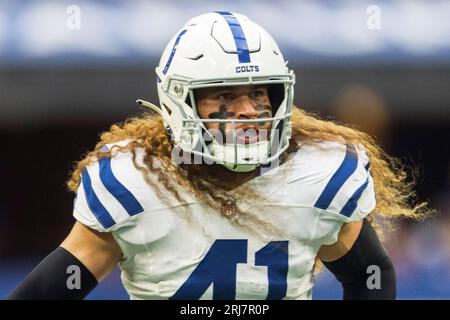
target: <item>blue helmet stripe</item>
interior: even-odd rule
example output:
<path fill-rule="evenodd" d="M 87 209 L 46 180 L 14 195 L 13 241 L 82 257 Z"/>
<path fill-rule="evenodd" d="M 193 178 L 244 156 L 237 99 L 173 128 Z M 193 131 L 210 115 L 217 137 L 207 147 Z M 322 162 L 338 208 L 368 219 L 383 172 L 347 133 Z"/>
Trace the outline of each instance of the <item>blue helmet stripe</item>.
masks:
<path fill-rule="evenodd" d="M 357 165 L 358 159 L 356 155 L 356 151 L 354 146 L 348 144 L 345 157 L 343 161 L 338 169 L 334 174 L 316 202 L 314 207 L 321 209 L 327 209 L 334 198 L 343 185 L 356 169 Z"/>
<path fill-rule="evenodd" d="M 173 58 L 177 49 L 177 47 L 182 36 L 186 33 L 187 29 L 183 29 L 177 37 L 168 60 L 163 70 L 163 74 L 166 74 L 169 68 Z"/>
<path fill-rule="evenodd" d="M 219 11 L 215 13 L 217 13 L 224 17 L 230 28 L 235 41 L 236 46 L 238 55 L 239 63 L 247 63 L 251 62 L 250 57 L 247 41 L 241 26 L 235 16 L 229 12 Z"/>
<path fill-rule="evenodd" d="M 102 204 L 95 193 L 92 187 L 91 180 L 87 170 L 84 170 L 82 174 L 82 182 L 86 200 L 90 209 L 102 226 L 106 229 L 114 225 L 115 222 L 110 214 L 107 210 Z"/>

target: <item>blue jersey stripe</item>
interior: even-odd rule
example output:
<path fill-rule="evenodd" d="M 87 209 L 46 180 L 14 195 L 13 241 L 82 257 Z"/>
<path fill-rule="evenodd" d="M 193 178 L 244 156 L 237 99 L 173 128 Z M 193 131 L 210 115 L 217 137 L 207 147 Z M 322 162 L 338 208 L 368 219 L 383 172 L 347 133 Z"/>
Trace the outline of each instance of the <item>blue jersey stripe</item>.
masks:
<path fill-rule="evenodd" d="M 166 74 L 169 68 L 176 51 L 180 40 L 182 36 L 186 33 L 187 30 L 185 29 L 180 32 L 180 33 L 177 37 L 168 60 L 163 70 L 163 74 Z"/>
<path fill-rule="evenodd" d="M 350 217 L 356 208 L 358 202 L 363 192 L 366 188 L 368 184 L 369 180 L 369 178 L 367 178 L 364 184 L 359 187 L 347 202 L 342 209 L 340 213 L 348 217 Z"/>
<path fill-rule="evenodd" d="M 87 202 L 90 209 L 94 215 L 104 228 L 106 229 L 114 225 L 115 222 L 110 214 L 100 201 L 92 188 L 91 180 L 87 170 L 82 173 L 82 179 L 83 187 Z"/>
<path fill-rule="evenodd" d="M 353 173 L 356 169 L 358 160 L 357 158 L 356 151 L 354 146 L 348 144 L 345 157 L 343 161 L 338 169 L 334 174 L 321 194 L 316 202 L 314 206 L 321 209 L 327 209 L 334 198 L 340 189 L 347 180 Z"/>
<path fill-rule="evenodd" d="M 234 15 L 229 12 L 220 11 L 215 12 L 219 14 L 225 19 L 229 26 L 233 35 L 237 50 L 238 55 L 239 63 L 251 63 L 250 56 L 247 41 L 244 33 L 240 24 Z"/>
<path fill-rule="evenodd" d="M 100 178 L 105 187 L 121 204 L 125 209 L 130 216 L 131 216 L 144 211 L 141 205 L 131 192 L 115 177 L 112 171 L 111 166 L 111 158 L 103 158 L 99 161 L 100 173 Z"/>

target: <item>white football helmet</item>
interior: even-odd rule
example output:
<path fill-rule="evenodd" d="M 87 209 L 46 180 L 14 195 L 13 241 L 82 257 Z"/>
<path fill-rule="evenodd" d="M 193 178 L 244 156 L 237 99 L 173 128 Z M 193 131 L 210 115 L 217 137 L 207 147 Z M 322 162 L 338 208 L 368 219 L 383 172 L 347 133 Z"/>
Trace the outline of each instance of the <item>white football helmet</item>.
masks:
<path fill-rule="evenodd" d="M 162 55 L 159 65 L 156 69 L 158 94 L 160 102 L 159 112 L 163 116 L 165 124 L 175 144 L 181 147 L 183 151 L 213 162 L 222 164 L 231 170 L 241 172 L 254 170 L 258 165 L 270 163 L 278 158 L 288 147 L 291 133 L 291 124 L 290 120 L 295 76 L 289 69 L 277 45 L 269 33 L 245 16 L 227 12 L 216 12 L 205 14 L 192 18 L 171 40 Z M 194 91 L 200 88 L 219 86 L 258 85 L 267 85 L 273 113 L 271 118 L 242 120 L 236 119 L 200 119 L 197 110 Z M 269 137 L 263 141 L 246 144 L 238 144 L 235 138 L 231 141 L 219 141 L 206 129 L 205 122 L 231 123 L 234 138 L 236 134 L 236 124 L 246 122 L 265 122 L 270 121 L 272 125 Z"/>

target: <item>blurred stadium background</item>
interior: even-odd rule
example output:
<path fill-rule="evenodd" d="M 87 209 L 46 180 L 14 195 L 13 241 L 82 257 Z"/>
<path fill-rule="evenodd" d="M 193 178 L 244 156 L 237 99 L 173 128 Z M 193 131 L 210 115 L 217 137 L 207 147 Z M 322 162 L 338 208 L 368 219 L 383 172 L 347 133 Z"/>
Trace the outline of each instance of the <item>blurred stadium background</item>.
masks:
<path fill-rule="evenodd" d="M 358 126 L 376 137 L 388 152 L 419 168 L 421 174 L 417 191 L 421 199 L 428 200 L 441 214 L 422 223 L 400 221 L 396 232 L 389 235 L 385 244 L 396 266 L 398 279 L 398 298 L 403 299 L 450 299 L 450 154 L 449 150 L 450 100 L 450 1 L 219 1 L 77 1 L 15 1 L 1 0 L 0 5 L 0 138 L 2 143 L 0 162 L 0 298 L 4 298 L 36 264 L 60 243 L 74 222 L 71 212 L 74 195 L 67 192 L 64 185 L 74 161 L 95 145 L 99 133 L 114 123 L 140 113 L 134 102 L 138 96 L 156 102 L 154 68 L 165 45 L 175 32 L 192 16 L 214 10 L 227 10 L 246 14 L 272 33 L 297 76 L 296 104 L 327 117 Z M 92 299 L 128 299 L 116 270 L 88 297 Z M 341 289 L 330 273 L 326 271 L 317 276 L 314 299 L 341 299 Z"/>

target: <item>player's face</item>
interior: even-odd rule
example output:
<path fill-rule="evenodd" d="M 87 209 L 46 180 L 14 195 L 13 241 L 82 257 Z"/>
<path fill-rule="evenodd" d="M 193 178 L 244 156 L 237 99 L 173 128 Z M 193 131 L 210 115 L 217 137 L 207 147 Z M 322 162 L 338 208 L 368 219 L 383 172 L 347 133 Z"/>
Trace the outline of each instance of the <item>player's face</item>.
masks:
<path fill-rule="evenodd" d="M 248 86 L 221 87 L 207 88 L 196 90 L 196 100 L 198 115 L 203 119 L 234 119 L 243 120 L 268 118 L 272 117 L 272 108 L 268 94 L 267 86 Z M 236 129 L 237 142 L 244 144 L 253 143 L 268 138 L 271 125 L 271 121 L 264 122 L 256 122 L 236 123 Z M 227 141 L 231 141 L 232 131 L 232 123 L 206 123 L 208 130 L 213 131 L 218 130 Z"/>

